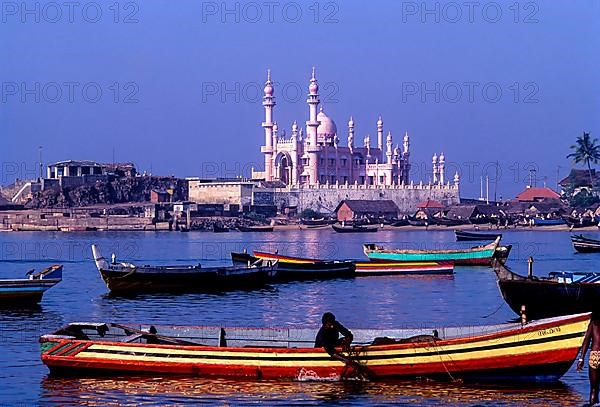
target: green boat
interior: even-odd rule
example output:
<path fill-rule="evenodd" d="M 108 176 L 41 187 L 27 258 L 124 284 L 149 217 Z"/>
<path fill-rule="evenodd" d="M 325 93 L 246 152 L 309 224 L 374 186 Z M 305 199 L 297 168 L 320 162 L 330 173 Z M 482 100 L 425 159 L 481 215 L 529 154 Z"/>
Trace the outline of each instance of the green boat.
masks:
<path fill-rule="evenodd" d="M 489 244 L 466 249 L 438 250 L 384 249 L 384 247 L 374 244 L 364 244 L 364 253 L 373 261 L 397 261 L 401 262 L 434 261 L 454 261 L 454 265 L 490 265 L 500 241 L 500 236 L 495 241 Z"/>

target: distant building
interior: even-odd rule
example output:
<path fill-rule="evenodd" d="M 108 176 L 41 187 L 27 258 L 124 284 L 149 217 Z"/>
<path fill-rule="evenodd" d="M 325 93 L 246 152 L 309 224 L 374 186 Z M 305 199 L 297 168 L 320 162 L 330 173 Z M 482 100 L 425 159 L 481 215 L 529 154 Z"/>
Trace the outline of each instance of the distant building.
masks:
<path fill-rule="evenodd" d="M 150 195 L 150 202 L 155 203 L 163 203 L 170 202 L 171 200 L 171 194 L 167 191 L 163 189 L 152 189 Z"/>
<path fill-rule="evenodd" d="M 571 169 L 569 175 L 561 180 L 559 184 L 563 193 L 569 190 L 572 190 L 572 195 L 576 195 L 583 190 L 591 191 L 592 181 L 594 185 L 600 185 L 600 174 L 594 169 L 591 170 L 591 180 L 590 177 L 590 171 L 586 170 L 578 169 Z"/>
<path fill-rule="evenodd" d="M 361 219 L 383 219 L 390 220 L 398 217 L 399 209 L 397 205 L 391 200 L 343 200 L 338 206 L 335 211 L 336 212 L 338 221 L 349 221 Z"/>
<path fill-rule="evenodd" d="M 548 187 L 529 187 L 516 195 L 516 200 L 522 202 L 536 202 L 548 200 L 560 200 L 560 195 Z"/>
<path fill-rule="evenodd" d="M 249 210 L 250 206 L 253 205 L 253 189 L 256 183 L 241 179 L 227 179 L 221 180 L 210 179 L 190 178 L 188 181 L 188 200 L 200 204 L 219 204 L 224 205 L 226 210 L 234 212 L 243 211 L 245 207 Z"/>

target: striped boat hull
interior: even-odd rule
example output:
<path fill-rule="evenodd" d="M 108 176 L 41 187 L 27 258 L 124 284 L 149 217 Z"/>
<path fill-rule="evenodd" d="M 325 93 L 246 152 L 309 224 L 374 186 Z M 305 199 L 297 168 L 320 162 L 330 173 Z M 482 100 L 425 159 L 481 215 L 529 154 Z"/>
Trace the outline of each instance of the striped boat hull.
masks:
<path fill-rule="evenodd" d="M 228 347 L 167 345 L 81 340 L 49 335 L 41 337 L 42 361 L 54 372 L 70 373 L 91 372 L 107 372 L 164 373 L 219 377 L 302 380 L 307 379 L 341 379 L 352 376 L 354 370 L 359 369 L 371 379 L 428 377 L 478 380 L 523 380 L 546 381 L 557 380 L 568 370 L 578 353 L 590 318 L 588 313 L 533 322 L 524 326 L 513 324 L 492 327 L 488 330 L 475 327 L 442 329 L 440 339 L 419 340 L 385 345 L 355 346 L 351 354 L 360 368 L 347 367 L 341 362 L 333 359 L 321 349 L 300 347 Z M 446 330 L 459 329 L 464 335 L 446 338 Z"/>

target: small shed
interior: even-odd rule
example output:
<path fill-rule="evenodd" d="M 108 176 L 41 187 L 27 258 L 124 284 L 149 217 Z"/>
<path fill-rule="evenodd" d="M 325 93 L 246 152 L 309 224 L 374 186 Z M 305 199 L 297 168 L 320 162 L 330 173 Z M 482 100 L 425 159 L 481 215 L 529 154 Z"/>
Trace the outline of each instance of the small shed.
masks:
<path fill-rule="evenodd" d="M 163 189 L 152 189 L 150 195 L 150 201 L 154 203 L 163 203 L 170 202 L 171 194 L 170 196 L 169 192 Z"/>
<path fill-rule="evenodd" d="M 399 209 L 397 205 L 391 200 L 342 200 L 335 209 L 338 221 L 350 221 L 360 219 L 393 219 L 398 217 Z"/>

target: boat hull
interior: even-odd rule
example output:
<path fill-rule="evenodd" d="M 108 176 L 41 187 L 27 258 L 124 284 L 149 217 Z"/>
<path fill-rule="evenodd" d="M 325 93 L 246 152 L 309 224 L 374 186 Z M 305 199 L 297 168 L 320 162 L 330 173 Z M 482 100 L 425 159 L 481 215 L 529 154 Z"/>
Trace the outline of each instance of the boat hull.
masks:
<path fill-rule="evenodd" d="M 27 306 L 37 305 L 42 299 L 43 295 L 46 291 L 62 281 L 62 266 L 51 266 L 37 273 L 30 272 L 28 278 L 9 280 L 0 280 L 0 307 Z"/>
<path fill-rule="evenodd" d="M 238 273 L 233 272 L 231 266 L 221 268 L 211 268 L 210 271 L 202 269 L 196 272 L 174 272 L 166 273 L 146 271 L 142 268 L 137 269 L 134 273 L 120 271 L 100 270 L 101 275 L 109 290 L 114 293 L 147 292 L 197 292 L 216 291 L 232 289 L 251 288 L 264 285 L 269 281 L 273 274 L 271 267 L 260 267 L 255 270 Z"/>
<path fill-rule="evenodd" d="M 428 340 L 381 345 L 357 346 L 353 348 L 354 367 L 347 367 L 341 362 L 333 359 L 320 348 L 266 347 L 227 347 L 166 345 L 78 340 L 66 337 L 44 336 L 40 339 L 42 361 L 54 373 L 130 373 L 181 374 L 210 377 L 230 377 L 252 379 L 312 380 L 317 379 L 338 380 L 356 376 L 359 371 L 373 381 L 395 378 L 420 378 L 510 381 L 520 380 L 549 381 L 558 380 L 570 367 L 578 354 L 589 320 L 589 313 L 540 321 L 526 325 L 512 324 L 507 328 L 448 339 Z"/>
<path fill-rule="evenodd" d="M 497 238 L 503 236 L 500 234 L 491 234 L 472 232 L 455 230 L 456 241 L 493 241 Z"/>
<path fill-rule="evenodd" d="M 367 244 L 363 245 L 365 255 L 372 261 L 403 262 L 430 262 L 434 261 L 441 262 L 452 262 L 456 265 L 479 266 L 490 266 L 493 258 L 501 238 L 497 238 L 493 243 L 483 246 L 466 249 L 444 250 L 415 250 L 385 249 L 373 244 Z"/>
<path fill-rule="evenodd" d="M 534 319 L 591 311 L 600 305 L 600 284 L 596 283 L 589 284 L 563 283 L 535 280 L 499 280 L 498 285 L 502 295 L 506 302 L 515 313 L 520 314 L 521 306 L 525 304 L 527 317 Z"/>
<path fill-rule="evenodd" d="M 355 262 L 356 272 L 356 276 L 373 276 L 396 275 L 449 275 L 454 273 L 454 262 L 409 262 L 405 263 L 395 262 Z"/>
<path fill-rule="evenodd" d="M 241 253 L 232 253 L 232 259 L 234 263 L 251 262 L 255 259 L 270 260 L 277 261 L 277 273 L 276 278 L 281 281 L 294 280 L 302 280 L 321 279 L 351 277 L 355 276 L 355 267 L 353 262 L 349 261 L 328 261 L 304 259 L 291 257 L 270 253 L 255 251 L 253 256 Z"/>
<path fill-rule="evenodd" d="M 344 226 L 332 225 L 333 230 L 338 233 L 373 233 L 378 232 L 378 228 L 374 226 Z"/>

